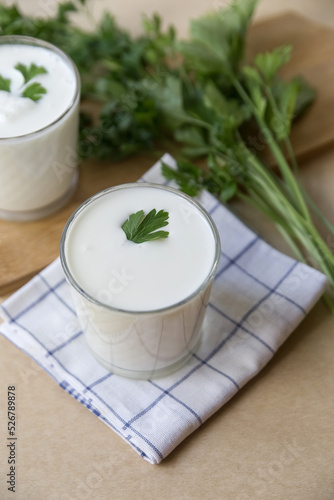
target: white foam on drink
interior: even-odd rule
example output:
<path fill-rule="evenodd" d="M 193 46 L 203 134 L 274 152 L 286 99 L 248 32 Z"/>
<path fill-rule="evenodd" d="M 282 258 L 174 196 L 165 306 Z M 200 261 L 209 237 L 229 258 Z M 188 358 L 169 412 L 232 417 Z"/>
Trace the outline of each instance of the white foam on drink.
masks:
<path fill-rule="evenodd" d="M 212 268 L 216 250 L 214 234 L 206 218 L 190 201 L 170 191 L 152 187 L 133 187 L 109 192 L 90 203 L 77 215 L 67 233 L 65 248 L 66 259 L 70 272 L 80 287 L 92 297 L 110 306 L 129 311 L 146 311 L 160 309 L 177 303 L 187 298 L 201 286 L 208 276 Z M 142 210 L 147 214 L 153 208 L 169 212 L 169 225 L 162 229 L 169 231 L 169 238 L 137 244 L 128 240 L 121 226 L 132 213 Z"/>

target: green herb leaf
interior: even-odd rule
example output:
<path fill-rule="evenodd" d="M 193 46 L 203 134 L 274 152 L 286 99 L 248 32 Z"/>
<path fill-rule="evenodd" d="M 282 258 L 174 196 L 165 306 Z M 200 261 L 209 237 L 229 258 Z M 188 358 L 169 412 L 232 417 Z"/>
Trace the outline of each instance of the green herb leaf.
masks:
<path fill-rule="evenodd" d="M 66 22 L 68 18 L 68 14 L 71 12 L 75 12 L 78 10 L 73 2 L 64 2 L 66 3 L 61 3 L 58 7 L 58 13 L 57 17 L 59 22 L 64 23 Z"/>
<path fill-rule="evenodd" d="M 212 81 L 209 81 L 205 88 L 204 99 L 205 104 L 223 120 L 226 129 L 227 125 L 228 125 L 230 129 L 238 128 L 242 123 L 250 118 L 251 114 L 250 110 L 236 99 L 231 98 L 227 99 Z"/>
<path fill-rule="evenodd" d="M 201 177 L 202 179 L 203 170 L 199 167 L 188 162 L 180 159 L 177 163 L 177 169 L 172 168 L 166 164 L 167 163 L 162 162 L 162 174 L 166 179 L 175 181 L 178 185 L 181 190 L 190 196 L 196 196 L 200 191 L 202 187 Z"/>
<path fill-rule="evenodd" d="M 23 74 L 24 82 L 20 90 L 25 87 L 23 86 L 36 76 L 47 73 L 46 69 L 42 66 L 38 66 L 32 63 L 29 67 L 19 62 L 14 68 Z M 29 98 L 34 101 L 37 102 L 47 91 L 39 82 L 34 82 L 27 87 L 19 94 L 23 97 Z M 11 80 L 3 78 L 0 74 L 0 90 L 11 92 L 10 88 L 11 84 Z"/>
<path fill-rule="evenodd" d="M 289 135 L 294 114 L 296 102 L 299 90 L 299 85 L 298 81 L 293 79 L 289 82 L 285 82 L 277 77 L 271 87 L 272 94 L 275 101 L 275 107 L 271 110 L 267 120 L 270 124 L 274 134 L 279 141 L 286 139 Z"/>
<path fill-rule="evenodd" d="M 304 113 L 314 101 L 316 96 L 316 90 L 310 86 L 301 76 L 294 77 L 294 81 L 298 83 L 299 88 L 294 111 L 294 118 L 298 117 Z"/>
<path fill-rule="evenodd" d="M 267 100 L 262 94 L 264 84 L 263 82 L 263 78 L 260 74 L 258 69 L 246 65 L 242 67 L 241 71 L 251 98 L 252 98 L 253 104 L 256 106 L 257 110 L 261 117 L 263 117 L 265 113 L 267 106 Z"/>
<path fill-rule="evenodd" d="M 22 96 L 28 98 L 36 102 L 41 98 L 43 94 L 46 94 L 46 90 L 40 83 L 36 82 L 35 82 L 31 84 L 22 92 Z"/>
<path fill-rule="evenodd" d="M 182 142 L 188 145 L 193 146 L 206 146 L 201 130 L 193 126 L 188 126 L 190 127 L 180 128 L 176 130 L 174 136 L 177 141 Z"/>
<path fill-rule="evenodd" d="M 3 78 L 0 74 L 0 90 L 1 90 L 5 91 L 10 92 L 11 79 L 7 79 Z"/>
<path fill-rule="evenodd" d="M 122 228 L 126 235 L 127 239 L 139 244 L 145 242 L 169 237 L 169 232 L 165 231 L 158 231 L 156 230 L 168 225 L 167 220 L 170 214 L 161 209 L 158 213 L 155 209 L 152 209 L 145 217 L 144 210 L 141 210 L 129 216 L 129 217 L 122 226 Z"/>
<path fill-rule="evenodd" d="M 259 54 L 255 57 L 255 64 L 261 72 L 266 80 L 270 82 L 274 77 L 279 69 L 290 60 L 292 47 L 289 45 L 286 45 L 279 47 L 270 52 Z"/>
<path fill-rule="evenodd" d="M 164 122 L 167 127 L 173 129 L 187 123 L 197 122 L 185 111 L 183 104 L 182 87 L 182 83 L 179 78 L 178 78 L 171 75 L 167 77 L 166 81 L 154 89 L 154 94 L 157 100 L 157 104 L 163 113 Z"/>
<path fill-rule="evenodd" d="M 232 2 L 228 9 L 220 9 L 199 18 L 191 21 L 190 28 L 191 41 L 182 43 L 181 49 L 189 61 L 192 67 L 204 75 L 219 73 L 225 75 L 229 79 L 232 70 L 237 68 L 243 56 L 246 31 L 256 5 L 257 0 L 238 0 Z"/>
<path fill-rule="evenodd" d="M 33 62 L 29 67 L 21 63 L 18 63 L 15 67 L 15 69 L 19 71 L 23 75 L 24 79 L 24 83 L 28 82 L 36 76 L 39 75 L 48 73 L 47 72 L 47 71 L 44 67 L 35 65 Z"/>

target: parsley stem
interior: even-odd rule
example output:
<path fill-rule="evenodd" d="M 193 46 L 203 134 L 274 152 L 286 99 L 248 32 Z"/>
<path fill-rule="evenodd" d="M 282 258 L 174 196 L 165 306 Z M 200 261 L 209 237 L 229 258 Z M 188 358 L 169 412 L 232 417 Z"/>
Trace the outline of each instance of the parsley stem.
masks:
<path fill-rule="evenodd" d="M 334 227 L 327 218 L 321 211 L 311 197 L 303 187 L 302 184 L 300 187 L 305 200 L 313 212 L 319 219 L 329 232 L 334 236 Z M 295 173 L 297 173 L 299 169 L 298 170 L 298 165 L 294 154 L 291 142 L 288 136 L 285 140 L 286 149 L 289 155 L 290 161 Z"/>
<path fill-rule="evenodd" d="M 287 187 L 294 193 L 296 201 L 299 207 L 301 212 L 307 220 L 311 220 L 311 218 L 305 202 L 302 195 L 298 184 L 283 154 L 274 137 L 272 132 L 260 114 L 247 93 L 237 78 L 234 75 L 233 83 L 238 93 L 245 103 L 249 105 L 258 124 L 262 132 L 266 138 L 269 146 L 277 162 L 279 168 L 284 178 L 287 183 Z"/>
<path fill-rule="evenodd" d="M 247 194 L 239 192 L 238 196 L 245 201 L 258 208 L 272 220 L 294 252 L 297 257 L 301 258 L 302 254 L 297 245 L 297 241 L 301 244 L 307 254 L 314 259 L 318 268 L 326 274 L 332 286 L 334 286 L 334 257 L 326 244 L 314 226 L 310 219 L 306 219 L 289 199 L 287 199 L 278 182 L 270 171 L 263 165 L 261 161 L 250 152 L 248 152 L 247 159 L 249 168 L 247 169 L 248 177 L 243 186 Z"/>

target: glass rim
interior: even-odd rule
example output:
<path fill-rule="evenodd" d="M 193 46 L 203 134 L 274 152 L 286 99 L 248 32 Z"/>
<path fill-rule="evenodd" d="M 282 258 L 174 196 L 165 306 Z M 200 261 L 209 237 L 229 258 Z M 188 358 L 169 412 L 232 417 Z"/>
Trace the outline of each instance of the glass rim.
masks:
<path fill-rule="evenodd" d="M 157 183 L 143 182 L 134 182 L 132 183 L 125 183 L 105 189 L 97 193 L 86 200 L 72 213 L 65 225 L 61 236 L 60 245 L 60 261 L 66 278 L 70 284 L 76 291 L 90 302 L 94 304 L 114 312 L 135 315 L 160 314 L 175 309 L 189 302 L 205 289 L 215 275 L 219 262 L 221 250 L 221 243 L 217 227 L 212 218 L 205 208 L 198 202 L 186 194 L 175 188 Z M 155 309 L 139 310 L 136 311 L 129 309 L 118 308 L 102 302 L 92 296 L 81 287 L 72 274 L 67 263 L 65 248 L 67 234 L 75 219 L 85 208 L 96 200 L 106 195 L 110 192 L 135 187 L 143 187 L 163 189 L 174 193 L 192 203 L 200 212 L 204 216 L 210 227 L 215 241 L 215 253 L 212 265 L 208 274 L 201 284 L 190 294 L 181 300 L 165 307 Z"/>
<path fill-rule="evenodd" d="M 81 84 L 80 74 L 72 58 L 61 49 L 52 43 L 34 37 L 21 35 L 4 35 L 0 37 L 0 45 L 7 45 L 11 44 L 35 46 L 44 48 L 58 54 L 70 67 L 73 71 L 75 78 L 75 91 L 72 99 L 68 106 L 63 113 L 50 123 L 43 127 L 25 134 L 8 137 L 0 137 L 0 142 L 13 142 L 18 139 L 32 138 L 34 135 L 38 135 L 52 127 L 62 120 L 73 108 L 80 98 Z"/>

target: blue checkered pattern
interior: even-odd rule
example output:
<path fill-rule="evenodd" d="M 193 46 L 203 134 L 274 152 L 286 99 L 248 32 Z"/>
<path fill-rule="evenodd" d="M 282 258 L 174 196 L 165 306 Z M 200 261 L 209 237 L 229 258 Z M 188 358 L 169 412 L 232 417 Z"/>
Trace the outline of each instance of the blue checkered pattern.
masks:
<path fill-rule="evenodd" d="M 145 381 L 136 381 L 113 375 L 97 364 L 85 347 L 85 342 L 77 320 L 69 290 L 58 259 L 5 302 L 0 310 L 5 322 L 0 327 L 0 332 L 32 358 L 67 392 L 103 421 L 126 441 L 147 461 L 156 464 L 169 454 L 176 446 L 230 399 L 243 385 L 261 370 L 318 299 L 326 286 L 326 279 L 322 274 L 279 253 L 246 227 L 211 195 L 204 191 L 199 199 L 213 217 L 220 232 L 222 251 L 219 266 L 203 328 L 203 341 L 198 351 L 182 369 L 167 377 Z M 141 180 L 164 183 L 158 163 Z M 174 166 L 173 158 L 165 154 L 164 161 Z"/>

